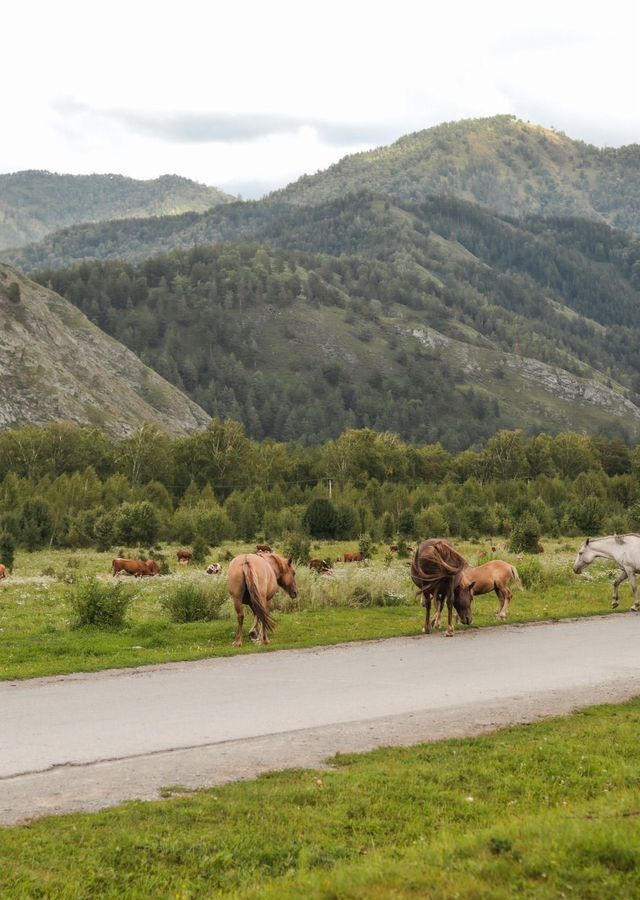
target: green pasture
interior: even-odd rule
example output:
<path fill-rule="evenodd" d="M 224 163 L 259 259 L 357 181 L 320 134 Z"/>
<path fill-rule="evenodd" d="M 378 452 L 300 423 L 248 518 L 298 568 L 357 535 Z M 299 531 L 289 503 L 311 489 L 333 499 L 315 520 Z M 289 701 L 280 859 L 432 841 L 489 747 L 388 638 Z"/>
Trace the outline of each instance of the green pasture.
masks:
<path fill-rule="evenodd" d="M 335 577 L 321 577 L 300 565 L 298 572 L 300 596 L 293 602 L 280 591 L 275 602 L 277 629 L 268 648 L 257 647 L 247 641 L 241 650 L 231 647 L 236 621 L 229 600 L 224 603 L 217 621 L 174 624 L 160 603 L 179 583 L 190 580 L 207 584 L 212 591 L 226 596 L 226 580 L 204 575 L 203 568 L 177 566 L 174 547 L 163 548 L 172 569 L 171 575 L 150 579 L 127 579 L 125 584 L 134 597 L 124 629 L 112 631 L 73 627 L 69 596 L 79 578 L 92 573 L 108 582 L 112 553 L 55 551 L 18 552 L 13 575 L 0 584 L 0 678 L 5 680 L 217 656 L 334 644 L 341 642 L 421 634 L 424 616 L 408 573 L 408 560 L 389 559 L 387 547 L 381 547 L 368 565 L 336 565 Z M 545 552 L 538 557 L 519 559 L 497 544 L 496 554 L 519 565 L 528 588 L 523 592 L 515 591 L 508 624 L 611 613 L 611 580 L 614 570 L 610 566 L 596 565 L 580 578 L 572 573 L 571 566 L 579 541 L 544 541 Z M 475 600 L 474 627 L 502 626 L 495 617 L 499 602 L 493 594 Z M 492 554 L 490 542 L 456 543 L 471 563 L 476 563 L 482 553 Z M 352 544 L 315 544 L 312 554 L 333 559 L 356 546 Z M 231 545 L 211 553 L 210 560 L 224 560 L 225 555 L 251 549 L 248 545 Z M 631 598 L 626 587 L 621 594 L 620 614 L 628 614 Z M 424 638 L 425 642 L 442 639 L 438 633 Z"/>
<path fill-rule="evenodd" d="M 640 898 L 640 699 L 621 706 L 600 707 L 531 726 L 503 730 L 488 736 L 335 758 L 327 769 L 289 771 L 191 794 L 175 786 L 164 791 L 169 800 L 129 804 L 96 814 L 80 814 L 40 820 L 25 826 L 0 830 L 0 896 L 10 898 L 54 897 L 69 900 L 84 898 L 213 897 L 309 898 L 444 897 Z"/>

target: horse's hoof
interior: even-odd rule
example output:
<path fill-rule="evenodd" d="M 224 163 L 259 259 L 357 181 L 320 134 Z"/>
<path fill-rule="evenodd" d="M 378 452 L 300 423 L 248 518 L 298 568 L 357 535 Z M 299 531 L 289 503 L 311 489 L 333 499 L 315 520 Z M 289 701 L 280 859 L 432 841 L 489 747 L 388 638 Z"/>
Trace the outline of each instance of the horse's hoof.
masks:
<path fill-rule="evenodd" d="M 614 609 L 618 608 L 619 604 L 619 602 L 617 601 L 613 601 L 612 604 L 612 608 Z"/>
<path fill-rule="evenodd" d="M 454 631 L 452 630 L 447 630 L 444 636 L 447 637 L 453 637 L 454 635 Z"/>
<path fill-rule="evenodd" d="M 636 612 L 640 612 L 640 605 L 638 605 L 634 604 L 633 606 L 632 604 L 631 610 Z"/>

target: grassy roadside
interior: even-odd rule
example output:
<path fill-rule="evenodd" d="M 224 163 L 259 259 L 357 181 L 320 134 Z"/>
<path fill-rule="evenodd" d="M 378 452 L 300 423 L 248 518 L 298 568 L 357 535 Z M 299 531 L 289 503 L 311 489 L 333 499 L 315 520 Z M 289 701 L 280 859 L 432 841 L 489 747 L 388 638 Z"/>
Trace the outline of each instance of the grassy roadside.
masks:
<path fill-rule="evenodd" d="M 57 898 L 122 897 L 341 897 L 514 897 L 640 897 L 640 748 L 637 738 L 640 721 L 640 699 L 624 705 L 600 707 L 531 726 L 504 730 L 488 736 L 336 758 L 332 769 L 289 771 L 155 803 L 132 803 L 106 812 L 44 819 L 23 827 L 0 830 L 0 895 L 13 898 L 53 896 Z"/>
<path fill-rule="evenodd" d="M 98 574 L 107 580 L 111 553 L 52 551 L 18 556 L 14 577 L 0 584 L 0 680 L 15 679 L 222 656 L 325 645 L 349 641 L 421 634 L 423 615 L 404 561 L 395 560 L 390 564 L 379 557 L 366 567 L 352 566 L 336 567 L 335 578 L 322 578 L 304 568 L 299 571 L 300 600 L 292 602 L 281 593 L 277 594 L 276 613 L 278 628 L 268 649 L 247 644 L 241 651 L 231 646 L 236 621 L 230 603 L 225 604 L 217 621 L 173 624 L 160 604 L 163 597 L 185 579 L 207 579 L 195 570 L 175 567 L 172 574 L 163 578 L 127 581 L 127 587 L 135 596 L 126 627 L 118 631 L 100 631 L 92 628 L 72 629 L 69 597 L 74 585 L 65 583 L 86 574 Z M 548 543 L 542 559 L 519 561 L 504 552 L 500 554 L 530 572 L 529 589 L 515 593 L 508 621 L 518 623 L 609 613 L 611 609 L 610 569 L 602 568 L 578 579 L 569 569 L 576 549 L 565 542 Z M 475 599 L 474 627 L 496 626 L 497 599 L 493 594 Z M 476 562 L 483 545 L 459 545 L 471 563 Z M 338 556 L 346 547 L 338 545 L 322 545 L 317 555 Z M 626 589 L 622 594 L 619 614 L 625 613 L 631 604 Z M 225 593 L 224 577 L 217 582 L 217 589 Z M 235 546 L 233 553 L 249 548 Z M 56 577 L 41 574 L 53 570 Z M 436 634 L 424 640 L 441 639 Z"/>

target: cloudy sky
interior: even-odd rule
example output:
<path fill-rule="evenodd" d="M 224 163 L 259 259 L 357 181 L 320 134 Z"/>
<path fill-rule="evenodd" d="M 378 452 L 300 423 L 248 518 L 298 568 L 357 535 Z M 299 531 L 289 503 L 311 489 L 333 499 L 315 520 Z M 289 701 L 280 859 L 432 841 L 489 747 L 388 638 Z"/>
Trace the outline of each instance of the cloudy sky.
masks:
<path fill-rule="evenodd" d="M 3 7 L 3 44 L 0 56 L 3 132 L 0 144 L 0 173 L 30 168 L 73 173 L 118 172 L 143 179 L 174 172 L 251 197 L 332 164 L 346 154 L 388 143 L 408 132 L 453 119 L 509 113 L 603 146 L 640 142 L 640 14 L 637 0 L 610 0 L 606 3 L 547 0 L 459 0 L 454 2 L 351 0 L 209 0 L 166 3 L 132 0 L 93 4 L 90 0 L 20 1 Z"/>

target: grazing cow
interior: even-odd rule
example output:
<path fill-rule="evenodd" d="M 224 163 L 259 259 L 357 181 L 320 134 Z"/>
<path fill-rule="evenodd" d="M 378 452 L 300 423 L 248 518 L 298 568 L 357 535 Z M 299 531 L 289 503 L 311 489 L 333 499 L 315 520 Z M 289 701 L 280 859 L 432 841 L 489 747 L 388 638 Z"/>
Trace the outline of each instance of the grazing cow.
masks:
<path fill-rule="evenodd" d="M 117 558 L 112 561 L 112 567 L 113 575 L 117 576 L 121 574 L 131 575 L 135 577 L 154 576 L 159 574 L 159 567 L 156 561 L 152 560 L 146 561 Z"/>
<path fill-rule="evenodd" d="M 261 544 L 256 546 L 256 553 L 273 553 L 272 549 L 269 545 L 265 544 Z"/>
<path fill-rule="evenodd" d="M 473 597 L 495 591 L 501 605 L 497 615 L 502 619 L 506 619 L 510 602 L 513 595 L 509 585 L 513 579 L 520 590 L 524 590 L 517 569 L 509 563 L 501 560 L 495 560 L 476 567 L 469 567 L 464 570 L 462 583 L 467 586 L 473 584 Z"/>
<path fill-rule="evenodd" d="M 264 644 L 269 642 L 268 633 L 274 630 L 275 624 L 268 605 L 280 586 L 294 600 L 297 596 L 297 588 L 292 561 L 273 553 L 267 555 L 255 554 L 242 554 L 231 561 L 228 572 L 228 585 L 237 616 L 237 628 L 234 646 L 242 646 L 244 613 L 244 605 L 248 605 L 256 617 L 250 635 Z"/>
<path fill-rule="evenodd" d="M 210 564 L 206 570 L 206 574 L 211 575 L 219 575 L 222 573 L 222 569 L 221 565 L 216 563 L 217 564 Z"/>
<path fill-rule="evenodd" d="M 326 560 L 322 559 L 311 559 L 309 562 L 309 568 L 318 572 L 319 573 L 325 573 L 331 571 L 332 567 L 330 562 Z"/>
<path fill-rule="evenodd" d="M 0 564 L 0 579 L 4 579 L 7 575 L 7 568 L 4 564 Z"/>
<path fill-rule="evenodd" d="M 363 553 L 359 552 L 351 552 L 345 553 L 342 559 L 343 563 L 354 562 L 362 562 L 366 559 Z"/>
<path fill-rule="evenodd" d="M 179 563 L 188 564 L 193 557 L 192 551 L 188 550 L 179 550 L 176 555 Z"/>

